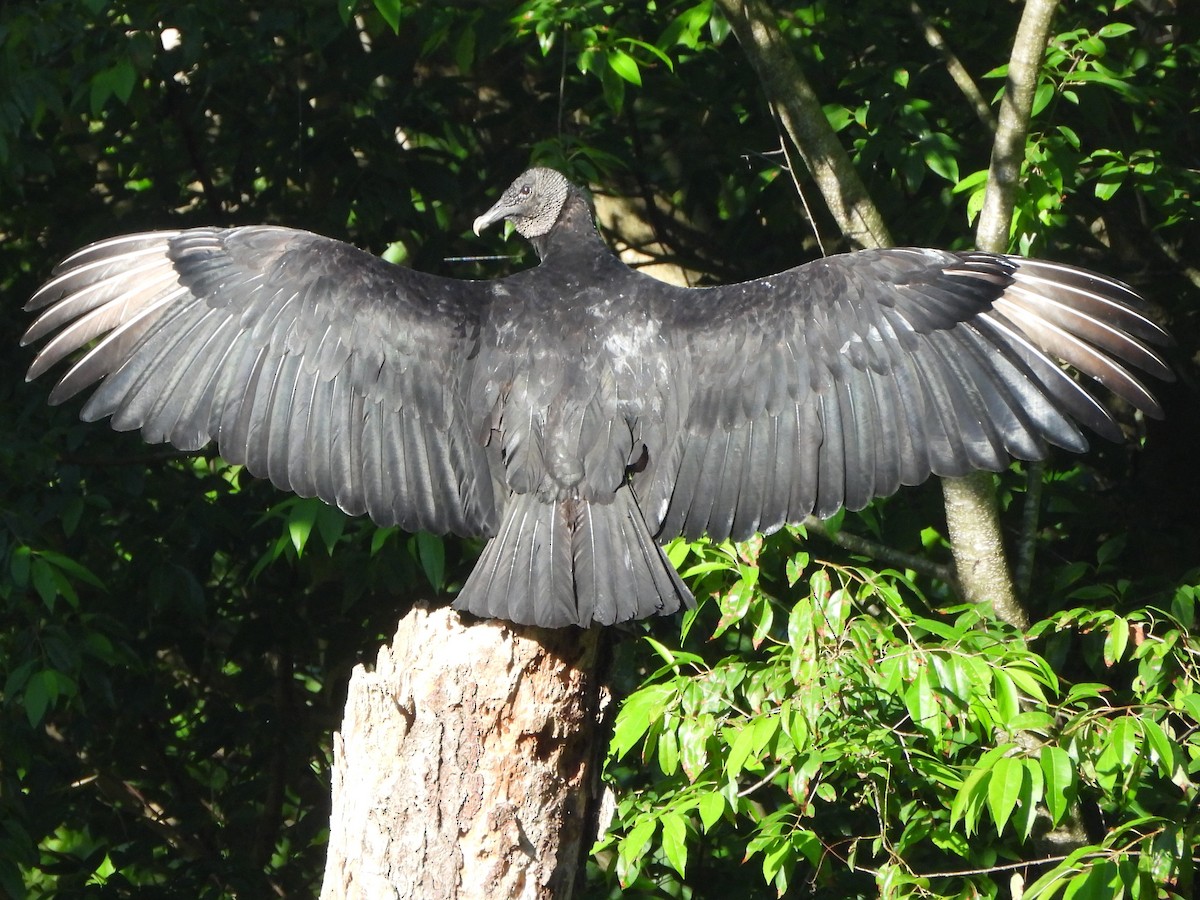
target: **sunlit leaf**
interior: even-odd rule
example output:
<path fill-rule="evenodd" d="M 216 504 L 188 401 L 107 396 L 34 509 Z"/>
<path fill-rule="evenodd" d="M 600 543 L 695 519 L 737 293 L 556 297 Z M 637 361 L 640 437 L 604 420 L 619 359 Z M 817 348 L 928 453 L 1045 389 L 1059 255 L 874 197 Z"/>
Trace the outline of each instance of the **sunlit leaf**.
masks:
<path fill-rule="evenodd" d="M 662 847 L 669 863 L 680 875 L 684 875 L 688 856 L 687 832 L 685 818 L 679 813 L 672 812 L 664 815 L 661 820 L 662 834 Z"/>
<path fill-rule="evenodd" d="M 712 829 L 715 824 L 719 821 L 726 808 L 726 802 L 720 792 L 713 790 L 702 795 L 699 800 L 698 809 L 702 824 L 706 832 Z"/>
<path fill-rule="evenodd" d="M 614 47 L 609 49 L 607 59 L 610 68 L 626 81 L 638 86 L 642 84 L 640 68 L 635 59 L 623 50 Z"/>
<path fill-rule="evenodd" d="M 988 808 L 992 818 L 996 825 L 997 831 L 1002 832 L 1023 791 L 1027 776 L 1021 759 L 1014 757 L 1003 757 L 996 762 L 988 782 Z"/>
<path fill-rule="evenodd" d="M 398 33 L 402 9 L 403 0 L 373 0 L 376 9 L 394 33 Z"/>
<path fill-rule="evenodd" d="M 1103 656 L 1106 665 L 1110 667 L 1122 659 L 1128 642 L 1129 632 L 1129 624 L 1125 618 L 1117 616 L 1110 626 L 1103 648 Z"/>

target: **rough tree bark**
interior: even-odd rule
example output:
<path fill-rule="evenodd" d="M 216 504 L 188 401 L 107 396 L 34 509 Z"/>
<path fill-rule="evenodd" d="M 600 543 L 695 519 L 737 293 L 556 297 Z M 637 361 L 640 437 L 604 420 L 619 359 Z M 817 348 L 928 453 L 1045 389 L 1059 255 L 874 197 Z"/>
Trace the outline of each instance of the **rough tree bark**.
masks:
<path fill-rule="evenodd" d="M 417 607 L 401 621 L 392 645 L 381 648 L 374 672 L 357 666 L 351 680 L 343 725 L 334 742 L 333 809 L 322 900 L 374 900 L 378 898 L 560 900 L 571 897 L 580 862 L 593 839 L 592 802 L 596 787 L 600 728 L 609 697 L 602 680 L 602 630 L 524 628 L 494 621 L 468 623 L 450 608 Z"/>

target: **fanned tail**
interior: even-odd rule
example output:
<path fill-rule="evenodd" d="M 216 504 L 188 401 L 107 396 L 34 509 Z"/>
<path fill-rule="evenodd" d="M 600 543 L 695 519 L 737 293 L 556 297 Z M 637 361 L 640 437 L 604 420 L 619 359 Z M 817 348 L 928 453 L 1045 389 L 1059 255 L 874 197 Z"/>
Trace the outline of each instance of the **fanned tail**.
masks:
<path fill-rule="evenodd" d="M 490 540 L 454 604 L 454 609 L 541 627 L 589 626 L 593 622 L 606 625 L 650 616 L 671 614 L 681 608 L 694 606 L 695 600 L 651 535 L 631 489 L 625 485 L 608 504 L 575 500 L 545 502 L 531 494 L 512 496 L 496 536 Z"/>

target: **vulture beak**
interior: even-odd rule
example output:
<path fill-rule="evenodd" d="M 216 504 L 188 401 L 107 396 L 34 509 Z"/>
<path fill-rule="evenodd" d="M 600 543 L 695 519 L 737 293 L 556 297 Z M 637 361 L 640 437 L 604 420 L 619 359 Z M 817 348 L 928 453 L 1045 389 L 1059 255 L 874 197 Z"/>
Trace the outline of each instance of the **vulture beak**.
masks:
<path fill-rule="evenodd" d="M 502 220 L 517 210 L 506 202 L 503 198 L 487 211 L 475 219 L 473 223 L 473 231 L 478 237 L 484 229 L 497 222 Z"/>

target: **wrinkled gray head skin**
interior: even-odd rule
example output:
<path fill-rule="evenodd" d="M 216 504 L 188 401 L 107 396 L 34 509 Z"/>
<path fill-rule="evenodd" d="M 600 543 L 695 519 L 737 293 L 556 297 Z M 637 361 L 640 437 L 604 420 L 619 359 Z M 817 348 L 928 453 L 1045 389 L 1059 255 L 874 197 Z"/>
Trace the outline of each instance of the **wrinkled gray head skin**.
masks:
<path fill-rule="evenodd" d="M 477 236 L 485 227 L 507 218 L 524 238 L 530 239 L 547 234 L 553 226 L 567 200 L 570 184 L 562 174 L 552 169 L 536 167 L 524 172 L 507 188 L 497 203 L 473 222 L 473 230 Z"/>

